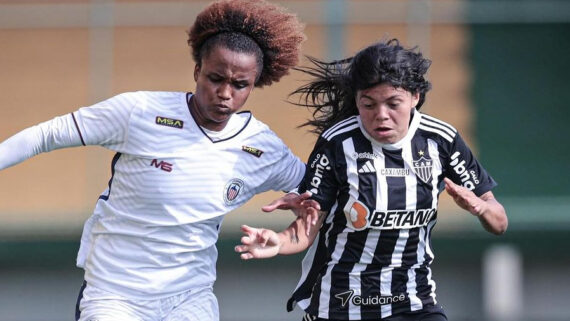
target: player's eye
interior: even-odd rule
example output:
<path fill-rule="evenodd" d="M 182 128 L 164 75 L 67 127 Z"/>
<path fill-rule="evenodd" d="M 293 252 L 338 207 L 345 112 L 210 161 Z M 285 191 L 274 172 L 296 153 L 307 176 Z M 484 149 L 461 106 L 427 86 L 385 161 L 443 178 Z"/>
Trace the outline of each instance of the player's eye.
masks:
<path fill-rule="evenodd" d="M 249 84 L 246 82 L 234 82 L 233 85 L 236 89 L 241 89 L 246 88 Z"/>
<path fill-rule="evenodd" d="M 216 75 L 209 75 L 208 78 L 211 82 L 216 83 L 218 83 L 222 81 L 222 78 Z"/>

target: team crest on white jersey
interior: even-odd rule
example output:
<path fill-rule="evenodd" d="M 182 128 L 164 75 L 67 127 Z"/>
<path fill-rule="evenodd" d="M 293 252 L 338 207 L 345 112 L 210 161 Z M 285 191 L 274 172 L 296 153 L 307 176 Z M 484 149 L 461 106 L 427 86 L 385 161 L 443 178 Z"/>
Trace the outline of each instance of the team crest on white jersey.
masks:
<path fill-rule="evenodd" d="M 224 196 L 223 194 L 225 204 L 229 206 L 230 205 L 234 203 L 244 186 L 244 182 L 240 179 L 235 178 L 228 181 L 229 182 L 225 185 L 224 192 Z"/>
<path fill-rule="evenodd" d="M 429 180 L 430 182 L 432 176 L 433 160 L 425 157 L 422 155 L 419 160 L 414 160 L 413 163 L 413 167 L 414 171 L 419 178 L 425 183 L 429 183 Z"/>

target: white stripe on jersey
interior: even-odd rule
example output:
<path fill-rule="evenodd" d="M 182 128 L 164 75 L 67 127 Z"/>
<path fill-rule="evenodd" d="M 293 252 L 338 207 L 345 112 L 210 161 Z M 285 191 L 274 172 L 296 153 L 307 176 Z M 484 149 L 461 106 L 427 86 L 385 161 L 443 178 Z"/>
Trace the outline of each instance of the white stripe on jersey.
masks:
<path fill-rule="evenodd" d="M 447 141 L 452 142 L 453 140 L 453 138 L 444 131 L 439 129 L 428 127 L 420 123 L 420 124 L 419 128 L 423 130 L 435 133 L 441 136 L 447 140 Z"/>
<path fill-rule="evenodd" d="M 352 230 L 346 227 L 342 232 L 338 234 L 334 250 L 331 256 L 331 260 L 328 264 L 327 270 L 321 281 L 321 293 L 319 299 L 319 309 L 318 314 L 319 318 L 329 319 L 329 308 L 330 298 L 332 270 L 341 257 L 347 241 L 347 234 Z"/>
<path fill-rule="evenodd" d="M 443 170 L 439 155 L 438 144 L 434 141 L 428 138 L 428 152 L 430 157 L 433 161 L 432 184 L 432 208 L 438 208 L 438 198 L 439 192 L 437 184 L 438 183 L 437 178 L 441 175 Z M 437 302 L 435 293 L 436 285 L 435 281 L 431 277 L 431 269 L 428 265 L 428 276 L 427 274 L 428 284 L 431 284 L 432 290 L 431 295 L 434 301 L 434 305 Z M 431 231 L 438 220 L 434 220 L 429 223 L 426 229 L 427 231 L 425 240 L 429 240 L 431 237 Z M 426 241 L 426 250 L 428 254 L 433 260 L 434 254 L 428 241 Z"/>
<path fill-rule="evenodd" d="M 436 223 L 436 220 L 433 220 L 433 221 L 429 223 L 426 229 L 427 231 L 425 239 L 426 241 L 426 250 L 432 259 L 433 259 L 434 255 L 432 250 L 430 246 L 429 245 L 429 241 L 431 238 L 431 233 L 433 228 Z M 428 283 L 431 287 L 431 291 L 430 295 L 433 299 L 435 305 L 437 303 L 436 296 L 436 284 L 434 280 L 432 278 L 432 272 L 430 266 L 427 266 L 428 273 L 427 275 Z"/>
<path fill-rule="evenodd" d="M 421 301 L 416 295 L 417 291 L 417 286 L 415 274 L 415 268 L 419 267 L 419 263 L 417 263 L 408 270 L 408 281 L 406 285 L 411 306 L 412 311 L 420 310 L 424 307 Z M 406 189 L 406 209 L 413 210 L 417 208 L 417 179 L 412 175 L 406 175 L 405 179 Z M 402 157 L 404 161 L 404 166 L 411 171 L 413 171 L 413 160 L 411 144 L 406 144 L 402 150 Z M 423 260 L 423 257 L 418 256 L 423 250 L 421 242 L 421 236 L 417 251 L 417 261 Z M 419 227 L 420 236 L 426 227 Z"/>
<path fill-rule="evenodd" d="M 356 128 L 358 128 L 358 123 L 354 124 L 344 128 L 342 128 L 332 133 L 331 134 L 327 140 L 329 140 L 340 134 L 350 131 Z"/>
<path fill-rule="evenodd" d="M 408 296 L 410 298 L 411 310 L 414 311 L 420 310 L 424 307 L 421 301 L 417 296 L 416 269 L 420 267 L 424 263 L 425 259 L 425 251 L 426 241 L 425 237 L 426 233 L 426 227 L 419 228 L 419 233 L 418 238 L 419 240 L 416 253 L 417 259 L 417 263 L 412 266 L 408 271 L 408 280 L 407 284 Z"/>
<path fill-rule="evenodd" d="M 346 125 L 349 125 L 355 122 L 357 122 L 356 120 L 356 116 L 352 116 L 352 117 L 346 119 L 334 125 L 328 129 L 324 132 L 323 131 L 322 137 L 328 140 L 330 140 L 330 135 L 334 134 L 334 133 L 337 129 Z"/>
<path fill-rule="evenodd" d="M 386 211 L 388 206 L 388 195 L 387 176 L 383 175 L 377 175 L 377 187 L 376 210 Z M 380 292 L 381 296 L 391 296 L 392 273 L 392 269 L 391 265 L 382 268 L 380 278 Z M 373 153 L 379 156 L 374 159 L 374 167 L 380 172 L 387 167 L 385 167 L 385 156 L 382 147 L 377 144 L 373 144 Z M 381 314 L 382 318 L 391 315 L 391 304 L 385 304 L 381 306 Z M 379 238 L 381 234 L 381 231 L 379 231 Z"/>
<path fill-rule="evenodd" d="M 429 121 L 431 123 L 435 123 L 447 130 L 446 131 L 452 136 L 456 136 L 455 135 L 457 132 L 457 130 L 451 125 L 441 120 L 426 114 L 422 114 L 422 119 Z"/>
<path fill-rule="evenodd" d="M 455 137 L 457 133 L 456 129 L 450 125 L 437 119 L 425 114 L 421 114 L 422 117 L 420 121 L 420 128 L 424 130 L 436 133 L 443 137 L 451 143 Z"/>

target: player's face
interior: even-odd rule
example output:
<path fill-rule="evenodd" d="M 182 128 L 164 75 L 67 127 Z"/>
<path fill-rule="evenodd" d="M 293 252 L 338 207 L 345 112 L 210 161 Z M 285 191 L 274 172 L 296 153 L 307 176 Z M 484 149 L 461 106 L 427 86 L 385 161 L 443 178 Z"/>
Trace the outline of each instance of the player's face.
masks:
<path fill-rule="evenodd" d="M 356 103 L 363 126 L 367 133 L 378 142 L 385 144 L 390 144 L 398 142 L 407 134 L 412 110 L 417 104 L 419 100 L 419 93 L 413 94 L 401 88 L 395 88 L 391 84 L 383 83 L 364 90 L 358 91 L 356 97 Z"/>
<path fill-rule="evenodd" d="M 244 53 L 235 52 L 217 45 L 201 59 L 201 66 L 195 66 L 194 77 L 196 84 L 196 88 L 191 105 L 192 114 L 199 125 L 211 130 L 219 131 L 225 127 L 232 114 L 238 111 L 245 103 L 254 86 L 257 73 L 256 55 Z"/>

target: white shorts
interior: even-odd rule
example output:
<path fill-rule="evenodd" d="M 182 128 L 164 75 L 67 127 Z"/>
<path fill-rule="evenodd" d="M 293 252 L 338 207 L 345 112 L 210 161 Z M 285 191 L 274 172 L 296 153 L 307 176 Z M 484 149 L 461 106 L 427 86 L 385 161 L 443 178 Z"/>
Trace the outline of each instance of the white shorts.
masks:
<path fill-rule="evenodd" d="M 84 284 L 79 295 L 76 311 L 76 321 L 83 321 L 203 321 L 219 321 L 219 311 L 217 299 L 210 288 L 189 291 L 184 293 L 161 299 L 151 300 L 136 300 L 128 299 L 86 284 Z"/>

